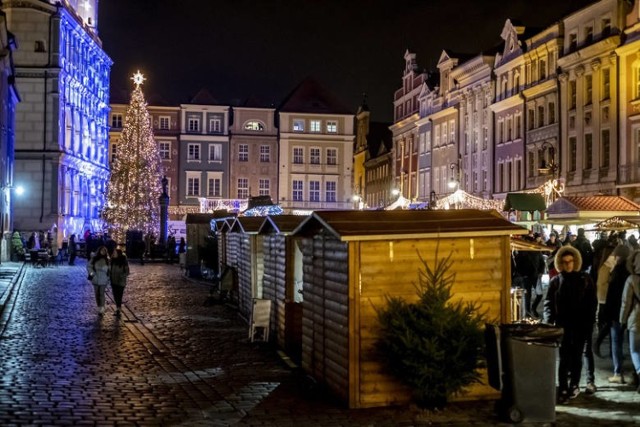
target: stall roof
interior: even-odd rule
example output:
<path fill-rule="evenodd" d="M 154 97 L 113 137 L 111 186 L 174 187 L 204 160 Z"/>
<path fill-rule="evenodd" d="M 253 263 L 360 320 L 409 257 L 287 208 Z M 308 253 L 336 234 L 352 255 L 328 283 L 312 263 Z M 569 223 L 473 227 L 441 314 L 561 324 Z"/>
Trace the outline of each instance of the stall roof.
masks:
<path fill-rule="evenodd" d="M 526 251 L 551 252 L 553 251 L 553 248 L 534 241 L 526 240 L 519 237 L 511 237 L 511 250 Z"/>
<path fill-rule="evenodd" d="M 234 216 L 227 216 L 223 218 L 215 218 L 211 220 L 211 229 L 214 231 L 224 231 L 228 230 L 229 226 L 229 225 L 227 220 L 234 221 L 236 217 Z"/>
<path fill-rule="evenodd" d="M 308 216 L 294 215 L 276 215 L 272 216 L 268 216 L 259 229 L 259 234 L 268 234 L 273 233 L 290 234 L 299 226 L 301 222 L 305 220 Z"/>
<path fill-rule="evenodd" d="M 505 199 L 504 211 L 516 210 L 517 211 L 527 211 L 531 212 L 536 211 L 543 211 L 547 209 L 545 199 L 541 194 L 533 193 L 508 193 Z"/>
<path fill-rule="evenodd" d="M 311 235 L 321 229 L 325 229 L 342 241 L 405 239 L 449 237 L 470 237 L 495 236 L 517 234 L 527 234 L 527 230 L 506 220 L 496 211 L 466 210 L 434 210 L 430 211 L 418 210 L 368 211 L 316 211 L 297 227 L 293 234 Z"/>
<path fill-rule="evenodd" d="M 636 229 L 640 227 L 640 216 L 636 215 L 637 216 L 615 216 L 607 219 L 596 224 L 594 228 L 599 231 L 619 231 L 632 229 Z"/>
<path fill-rule="evenodd" d="M 265 217 L 239 217 L 235 219 L 235 221 L 229 231 L 232 232 L 253 233 L 254 234 L 258 232 L 261 226 L 265 220 Z"/>
<path fill-rule="evenodd" d="M 547 223 L 590 223 L 602 221 L 613 216 L 623 216 L 636 215 L 640 213 L 640 205 L 624 197 L 618 196 L 610 196 L 599 195 L 595 196 L 568 196 L 562 197 L 557 200 L 547 208 Z"/>

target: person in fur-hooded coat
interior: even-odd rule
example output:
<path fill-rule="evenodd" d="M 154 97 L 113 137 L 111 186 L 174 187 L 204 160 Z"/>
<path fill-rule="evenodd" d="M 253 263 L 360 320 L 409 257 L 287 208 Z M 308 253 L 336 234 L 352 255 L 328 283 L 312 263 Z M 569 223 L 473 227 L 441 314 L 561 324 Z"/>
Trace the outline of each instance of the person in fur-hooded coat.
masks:
<path fill-rule="evenodd" d="M 582 356 L 586 345 L 593 331 L 597 306 L 597 298 L 596 287 L 588 274 L 581 272 L 582 260 L 580 252 L 569 244 L 559 249 L 555 256 L 555 266 L 559 273 L 550 282 L 544 306 L 544 316 L 545 322 L 563 328 L 564 332 L 560 348 L 560 361 L 558 370 L 559 388 L 559 400 L 576 396 L 579 392 L 580 377 L 582 369 Z"/>

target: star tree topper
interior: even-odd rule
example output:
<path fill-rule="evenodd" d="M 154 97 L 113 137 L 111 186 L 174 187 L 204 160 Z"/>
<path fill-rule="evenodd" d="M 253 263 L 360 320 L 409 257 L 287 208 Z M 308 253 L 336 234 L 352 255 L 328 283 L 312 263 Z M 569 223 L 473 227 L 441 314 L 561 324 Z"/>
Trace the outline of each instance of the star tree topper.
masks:
<path fill-rule="evenodd" d="M 139 70 L 133 75 L 132 79 L 137 88 L 138 87 L 143 84 L 146 79 L 140 71 Z"/>

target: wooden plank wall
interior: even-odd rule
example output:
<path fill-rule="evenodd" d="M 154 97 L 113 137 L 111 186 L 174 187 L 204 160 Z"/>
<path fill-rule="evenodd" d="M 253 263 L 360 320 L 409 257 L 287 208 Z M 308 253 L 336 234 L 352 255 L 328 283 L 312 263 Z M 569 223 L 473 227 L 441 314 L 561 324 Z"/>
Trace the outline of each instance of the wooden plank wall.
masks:
<path fill-rule="evenodd" d="M 254 278 L 254 272 L 258 261 L 254 256 L 254 252 L 255 236 L 247 234 L 241 234 L 239 241 L 239 248 L 237 260 L 238 266 L 238 284 L 239 312 L 240 316 L 248 322 L 251 316 L 252 304 L 252 300 L 255 296 L 252 291 L 252 282 Z"/>
<path fill-rule="evenodd" d="M 416 240 L 360 242 L 359 264 L 355 266 L 360 276 L 360 291 L 355 293 L 358 306 L 359 319 L 355 322 L 360 342 L 356 346 L 359 356 L 357 363 L 359 385 L 356 402 L 350 402 L 351 407 L 365 407 L 382 406 L 409 402 L 409 390 L 384 372 L 373 351 L 377 337 L 378 323 L 376 309 L 386 306 L 385 295 L 399 296 L 409 301 L 418 300 L 414 284 L 418 283 L 418 272 L 422 267 L 417 252 L 433 266 L 438 240 L 425 240 Z M 442 258 L 452 252 L 453 270 L 456 274 L 453 290 L 455 300 L 460 299 L 478 301 L 487 309 L 489 319 L 501 322 L 509 320 L 509 237 L 443 239 L 439 241 L 438 257 Z M 471 386 L 463 399 L 496 398 L 498 393 L 486 384 L 486 379 L 485 384 Z"/>
<path fill-rule="evenodd" d="M 236 232 L 230 232 L 226 234 L 227 242 L 227 248 L 226 259 L 227 265 L 236 269 L 238 268 L 238 255 L 240 248 L 240 233 Z"/>
<path fill-rule="evenodd" d="M 311 242 L 306 238 L 304 248 L 304 293 L 302 327 L 302 365 L 305 370 L 343 399 L 347 400 L 349 391 L 349 335 L 348 316 L 349 312 L 348 299 L 348 245 L 332 237 L 320 233 L 315 236 Z"/>
<path fill-rule="evenodd" d="M 277 344 L 281 348 L 285 348 L 285 326 L 284 322 L 285 284 L 285 276 L 287 262 L 286 258 L 285 243 L 285 237 L 281 235 L 266 235 L 263 242 L 264 254 L 263 298 L 272 300 L 271 321 L 271 329 L 272 335 L 276 337 Z"/>

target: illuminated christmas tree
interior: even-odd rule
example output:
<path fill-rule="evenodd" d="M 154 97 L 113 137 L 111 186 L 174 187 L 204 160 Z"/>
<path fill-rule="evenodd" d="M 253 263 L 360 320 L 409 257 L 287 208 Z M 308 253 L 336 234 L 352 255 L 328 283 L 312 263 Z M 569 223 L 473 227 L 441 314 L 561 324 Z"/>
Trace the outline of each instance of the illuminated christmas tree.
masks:
<path fill-rule="evenodd" d="M 157 144 L 155 140 L 146 103 L 141 87 L 145 77 L 138 71 L 132 78 L 135 85 L 127 111 L 116 157 L 112 163 L 110 179 L 107 186 L 106 203 L 103 215 L 112 236 L 116 242 L 124 242 L 127 230 L 136 230 L 157 235 L 159 230 L 159 197 L 161 193 L 162 166 Z"/>

